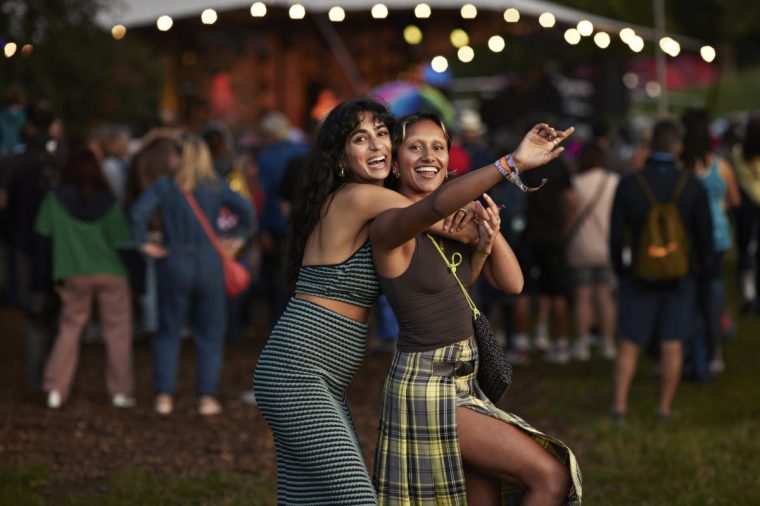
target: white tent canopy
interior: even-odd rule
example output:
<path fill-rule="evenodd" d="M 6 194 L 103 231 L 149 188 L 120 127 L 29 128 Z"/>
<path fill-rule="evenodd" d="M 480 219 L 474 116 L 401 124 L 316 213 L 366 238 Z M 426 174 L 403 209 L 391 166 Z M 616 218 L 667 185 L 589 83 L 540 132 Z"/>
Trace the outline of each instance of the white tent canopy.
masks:
<path fill-rule="evenodd" d="M 471 3 L 481 10 L 501 12 L 510 7 L 514 7 L 523 15 L 536 17 L 545 12 L 553 14 L 559 23 L 574 25 L 584 19 L 593 22 L 595 29 L 616 33 L 626 27 L 631 28 L 644 39 L 657 43 L 658 33 L 654 28 L 634 25 L 543 0 L 438 0 L 424 0 L 431 8 L 435 16 L 435 9 L 460 9 L 464 3 Z M 119 23 L 128 27 L 143 26 L 155 23 L 159 16 L 166 15 L 179 18 L 199 15 L 204 9 L 212 8 L 219 12 L 227 10 L 249 8 L 254 0 L 123 0 L 112 7 L 110 11 L 99 15 L 98 20 L 101 25 L 108 28 Z M 307 12 L 325 12 L 334 6 L 339 5 L 347 11 L 368 10 L 377 3 L 383 3 L 390 10 L 405 10 L 412 9 L 420 2 L 403 0 L 262 0 L 266 5 L 272 7 L 287 7 L 297 2 L 304 6 Z M 680 35 L 670 34 L 678 39 L 679 43 L 685 47 L 697 48 L 702 44 L 698 40 Z"/>

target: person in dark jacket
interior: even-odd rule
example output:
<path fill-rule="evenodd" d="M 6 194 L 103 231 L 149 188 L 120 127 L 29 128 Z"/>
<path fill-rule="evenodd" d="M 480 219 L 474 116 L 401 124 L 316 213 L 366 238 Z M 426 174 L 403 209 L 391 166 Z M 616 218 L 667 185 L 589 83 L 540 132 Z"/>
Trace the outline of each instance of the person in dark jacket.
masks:
<path fill-rule="evenodd" d="M 636 368 L 639 352 L 653 336 L 660 340 L 662 377 L 660 397 L 657 412 L 662 419 L 670 419 L 671 407 L 681 377 L 683 340 L 689 336 L 696 313 L 696 284 L 703 274 L 712 254 L 712 222 L 706 192 L 695 176 L 689 172 L 676 201 L 690 245 L 690 266 L 687 274 L 681 278 L 669 281 L 646 281 L 636 276 L 633 263 L 624 261 L 625 236 L 629 234 L 631 251 L 636 252 L 646 218 L 651 206 L 643 187 L 634 173 L 624 177 L 618 186 L 612 210 L 610 237 L 610 251 L 612 263 L 619 279 L 619 350 L 615 365 L 612 416 L 617 421 L 621 421 L 626 413 L 629 390 Z M 683 148 L 681 126 L 670 119 L 657 121 L 652 133 L 650 157 L 640 172 L 658 202 L 665 203 L 673 197 L 683 173 L 677 161 Z"/>
<path fill-rule="evenodd" d="M 44 364 L 55 334 L 58 308 L 58 300 L 53 288 L 50 270 L 50 243 L 35 232 L 35 219 L 43 199 L 57 182 L 60 165 L 55 143 L 51 138 L 48 131 L 54 119 L 52 112 L 43 101 L 28 105 L 26 112 L 27 121 L 23 132 L 24 144 L 19 153 L 3 159 L 0 165 L 0 199 L 2 240 L 7 244 L 8 258 L 8 299 L 11 304 L 16 304 L 25 312 L 24 345 L 26 387 L 33 391 L 41 390 Z"/>

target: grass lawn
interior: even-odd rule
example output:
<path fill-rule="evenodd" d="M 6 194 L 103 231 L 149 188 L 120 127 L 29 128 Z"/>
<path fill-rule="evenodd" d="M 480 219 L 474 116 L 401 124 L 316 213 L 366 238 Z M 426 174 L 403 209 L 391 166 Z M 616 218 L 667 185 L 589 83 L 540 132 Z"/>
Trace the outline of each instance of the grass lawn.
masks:
<path fill-rule="evenodd" d="M 629 414 L 623 425 L 614 425 L 607 416 L 611 393 L 611 364 L 600 359 L 563 366 L 546 365 L 536 356 L 533 365 L 515 370 L 515 410 L 538 427 L 561 437 L 577 452 L 584 477 L 584 504 L 624 506 L 665 505 L 760 505 L 760 389 L 757 385 L 760 353 L 760 316 L 741 319 L 737 335 L 724 347 L 727 370 L 720 378 L 704 384 L 682 382 L 674 406 L 675 420 L 663 424 L 654 415 L 659 385 L 650 375 L 652 360 L 643 359 L 631 391 Z M 50 470 L 43 467 L 9 466 L 0 462 L 0 505 L 24 506 L 29 505 L 266 505 L 275 503 L 275 485 L 272 477 L 212 470 L 205 476 L 188 478 L 171 472 L 157 474 L 138 469 L 126 469 L 110 474 L 106 479 L 82 483 L 61 482 Z"/>

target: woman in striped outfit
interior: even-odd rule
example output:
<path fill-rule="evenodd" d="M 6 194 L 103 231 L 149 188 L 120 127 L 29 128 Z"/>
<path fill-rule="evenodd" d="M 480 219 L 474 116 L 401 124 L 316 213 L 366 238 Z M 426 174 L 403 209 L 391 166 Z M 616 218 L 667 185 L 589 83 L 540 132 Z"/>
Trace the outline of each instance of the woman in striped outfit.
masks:
<path fill-rule="evenodd" d="M 485 397 L 477 383 L 478 349 L 473 337 L 472 310 L 450 267 L 464 285 L 471 285 L 482 271 L 491 285 L 510 294 L 521 291 L 523 283 L 521 269 L 509 245 L 499 233 L 498 208 L 486 194 L 486 209 L 474 202 L 471 207 L 478 215 L 480 238 L 476 246 L 465 246 L 424 232 L 429 218 L 418 205 L 387 211 L 374 220 L 370 232 L 376 269 L 384 292 L 400 323 L 398 347 L 385 386 L 375 465 L 375 481 L 380 505 L 536 505 L 581 504 L 581 476 L 575 456 L 563 443 L 534 429 L 519 417 L 501 410 Z M 441 187 L 448 169 L 450 138 L 436 115 L 416 114 L 401 119 L 394 139 L 397 146 L 393 166 L 400 192 L 415 202 L 429 200 L 430 193 L 442 195 L 456 185 L 465 186 L 469 179 L 502 173 L 515 183 L 506 158 Z M 557 156 L 563 148 L 551 149 L 571 132 L 549 131 L 549 139 L 538 143 Z M 537 164 L 518 150 L 511 161 L 523 171 Z"/>

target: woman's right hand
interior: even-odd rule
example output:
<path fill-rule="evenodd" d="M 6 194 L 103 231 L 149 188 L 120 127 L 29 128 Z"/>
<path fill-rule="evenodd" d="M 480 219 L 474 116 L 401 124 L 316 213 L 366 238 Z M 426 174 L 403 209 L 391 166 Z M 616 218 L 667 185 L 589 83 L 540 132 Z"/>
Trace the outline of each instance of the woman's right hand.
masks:
<path fill-rule="evenodd" d="M 167 249 L 163 246 L 158 243 L 145 243 L 140 246 L 139 249 L 142 253 L 154 259 L 158 259 L 166 257 L 169 253 Z"/>

